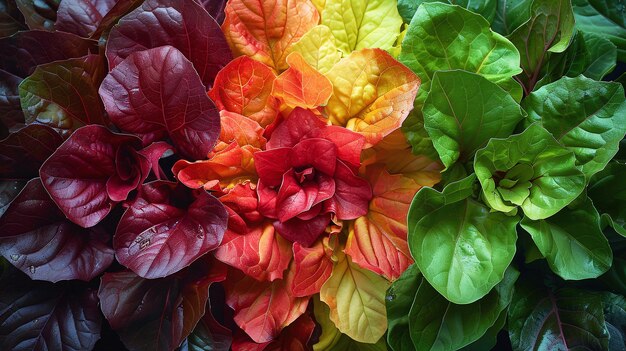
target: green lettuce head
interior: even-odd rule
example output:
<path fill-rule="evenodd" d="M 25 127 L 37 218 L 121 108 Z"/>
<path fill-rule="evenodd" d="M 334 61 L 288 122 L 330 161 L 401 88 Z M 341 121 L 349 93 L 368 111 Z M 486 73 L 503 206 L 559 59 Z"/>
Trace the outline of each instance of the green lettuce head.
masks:
<path fill-rule="evenodd" d="M 529 219 L 536 220 L 547 218 L 555 214 L 574 200 L 585 188 L 585 176 L 575 164 L 576 160 L 573 152 L 557 142 L 551 134 L 539 124 L 535 122 L 520 134 L 513 135 L 505 139 L 491 139 L 485 147 L 477 152 L 474 162 L 475 171 L 482 187 L 482 198 L 493 210 L 507 213 L 516 214 L 519 206 Z"/>

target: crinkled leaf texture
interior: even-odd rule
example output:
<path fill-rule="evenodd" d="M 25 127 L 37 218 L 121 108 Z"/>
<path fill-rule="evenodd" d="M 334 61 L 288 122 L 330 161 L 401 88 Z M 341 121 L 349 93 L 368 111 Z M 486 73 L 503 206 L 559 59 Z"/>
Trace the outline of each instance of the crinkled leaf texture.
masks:
<path fill-rule="evenodd" d="M 9 179 L 31 179 L 38 176 L 40 166 L 56 149 L 63 141 L 60 135 L 53 129 L 44 125 L 33 124 L 20 129 L 15 132 L 10 134 L 7 138 L 0 141 L 0 178 Z"/>
<path fill-rule="evenodd" d="M 426 280 L 441 294 L 450 301 L 457 304 L 466 304 L 474 302 L 488 294 L 491 289 L 503 279 L 506 269 L 511 262 L 516 251 L 517 232 L 515 228 L 519 220 L 517 216 L 510 216 L 497 212 L 491 212 L 489 208 L 470 197 L 476 176 L 472 175 L 462 180 L 447 185 L 441 193 L 431 188 L 423 188 L 418 192 L 411 205 L 408 216 L 408 240 L 411 253 Z"/>
<path fill-rule="evenodd" d="M 227 226 L 228 214 L 224 207 L 214 196 L 203 190 L 192 191 L 181 184 L 164 181 L 156 181 L 142 185 L 137 197 L 123 215 L 116 230 L 113 243 L 118 261 L 143 278 L 151 279 L 165 277 L 177 272 L 208 252 L 218 247 L 222 240 Z"/>
<path fill-rule="evenodd" d="M 597 172 L 603 169 L 619 150 L 619 144 L 626 133 L 626 101 L 622 85 L 610 82 L 600 82 L 581 76 L 574 78 L 564 77 L 533 92 L 523 101 L 523 106 L 532 121 L 540 121 L 543 127 L 549 131 L 561 144 L 573 151 L 576 158 L 576 165 L 580 166 L 588 180 Z"/>
<path fill-rule="evenodd" d="M 339 125 L 364 135 L 366 139 L 366 147 L 373 146 L 392 132 L 400 127 L 413 107 L 413 102 L 421 84 L 421 78 L 381 49 L 363 49 L 354 52 L 337 63 L 326 75 L 330 80 L 333 86 L 333 93 L 325 109 L 329 119 L 333 125 Z"/>
<path fill-rule="evenodd" d="M 111 30 L 107 43 L 106 53 L 110 71 L 133 53 L 166 45 L 171 45 L 180 51 L 193 65 L 205 87 L 210 88 L 217 73 L 232 59 L 232 55 L 218 24 L 197 1 L 158 0 L 147 0 L 139 7 L 121 19 Z"/>
<path fill-rule="evenodd" d="M 555 140 L 553 136 L 538 123 L 534 123 L 521 133 L 513 135 L 505 139 L 491 139 L 485 148 L 478 151 L 474 160 L 474 168 L 482 189 L 482 197 L 492 209 L 503 212 L 515 212 L 518 205 L 523 211 L 525 216 L 533 220 L 544 219 L 553 215 L 577 198 L 585 188 L 585 176 L 575 164 L 575 157 L 573 153 Z"/>
<path fill-rule="evenodd" d="M 59 4 L 55 26 L 55 30 L 73 33 L 83 37 L 88 37 L 92 34 L 97 31 L 102 20 L 105 16 L 116 4 L 120 0 L 64 0 Z"/>
<path fill-rule="evenodd" d="M 54 201 L 69 219 L 80 226 L 87 228 L 95 225 L 105 218 L 117 202 L 125 200 L 130 192 L 138 187 L 147 177 L 150 170 L 150 163 L 145 157 L 137 152 L 142 143 L 136 136 L 114 133 L 104 127 L 96 125 L 88 125 L 77 130 L 52 154 L 40 168 L 42 183 Z"/>
<path fill-rule="evenodd" d="M 271 282 L 260 282 L 236 270 L 230 270 L 228 279 L 224 283 L 227 304 L 235 311 L 234 320 L 240 328 L 244 330 L 255 343 L 264 343 L 274 340 L 284 328 L 289 325 L 305 312 L 310 298 L 296 297 L 291 293 L 290 285 L 293 278 L 293 274 L 287 274 L 285 279 L 278 279 Z"/>
<path fill-rule="evenodd" d="M 439 71 L 434 74 L 430 93 L 423 106 L 424 126 L 432 140 L 442 162 L 447 167 L 451 167 L 456 161 L 465 162 L 470 160 L 478 149 L 483 147 L 492 138 L 500 138 L 509 136 L 525 115 L 522 109 L 510 95 L 495 84 L 480 75 L 460 70 Z"/>
<path fill-rule="evenodd" d="M 423 126 L 423 117 L 420 112 L 429 90 L 434 71 L 459 69 L 479 74 L 510 92 L 517 101 L 521 98 L 521 86 L 511 78 L 520 72 L 520 55 L 514 45 L 501 35 L 491 31 L 488 21 L 481 16 L 458 6 L 440 3 L 423 3 L 417 10 L 402 44 L 402 49 L 398 59 L 420 77 L 422 85 L 416 101 L 414 110 L 408 118 L 403 128 L 415 153 L 433 154 L 432 144 Z"/>
<path fill-rule="evenodd" d="M 104 112 L 104 107 L 97 93 L 97 88 L 102 78 L 102 58 L 98 55 L 88 55 L 83 57 L 53 62 L 38 66 L 32 74 L 20 83 L 19 90 L 21 105 L 24 112 L 26 123 L 35 123 L 47 125 L 59 131 L 64 138 L 80 127 L 89 124 L 108 125 L 108 120 Z"/>
<path fill-rule="evenodd" d="M 81 57 L 91 53 L 97 53 L 97 42 L 85 39 L 71 33 L 59 32 L 53 32 L 37 30 L 19 32 L 9 37 L 0 39 L 0 68 L 17 76 L 24 78 L 32 74 L 37 66 L 55 61 L 64 60 Z"/>
<path fill-rule="evenodd" d="M 549 218 L 535 221 L 525 218 L 521 221 L 521 225 L 531 236 L 538 249 L 547 260 L 552 270 L 564 279 L 571 280 L 578 280 L 596 278 L 607 271 L 611 267 L 613 255 L 611 248 L 600 227 L 600 217 L 592 202 L 586 197 L 568 206 Z"/>
<path fill-rule="evenodd" d="M 139 135 L 146 145 L 154 141 L 169 137 L 180 154 L 184 157 L 203 160 L 212 149 L 219 134 L 219 115 L 213 103 L 206 94 L 206 90 L 191 62 L 178 50 L 171 46 L 163 46 L 132 53 L 106 76 L 99 91 L 105 107 L 113 123 L 122 130 Z"/>
<path fill-rule="evenodd" d="M 330 319 L 342 333 L 359 342 L 368 343 L 376 343 L 384 334 L 387 328 L 387 318 L 385 304 L 385 293 L 390 283 L 384 278 L 366 269 L 360 267 L 352 262 L 349 256 L 339 251 L 331 275 L 321 288 L 320 298 L 330 309 Z"/>
<path fill-rule="evenodd" d="M 309 0 L 286 0 L 268 1 L 246 0 L 232 0 L 227 3 L 225 11 L 226 16 L 222 29 L 235 56 L 246 55 L 273 68 L 277 71 L 281 71 L 287 68 L 286 58 L 292 45 L 319 22 L 319 14 L 317 10 Z"/>
<path fill-rule="evenodd" d="M 62 351 L 91 350 L 100 336 L 102 318 L 98 308 L 98 298 L 95 291 L 79 283 L 65 283 L 55 284 L 33 281 L 18 273 L 5 271 L 0 282 L 4 288 L 0 292 L 0 347 L 4 350 L 20 351 L 41 350 L 57 350 Z"/>
<path fill-rule="evenodd" d="M 150 350 L 161 351 L 170 351 L 176 349 L 191 332 L 204 314 L 209 294 L 209 287 L 212 282 L 222 280 L 224 275 L 211 272 L 215 268 L 210 260 L 204 260 L 178 274 L 159 279 L 144 279 L 131 272 L 125 271 L 105 274 L 102 278 L 98 294 L 102 311 L 112 329 L 116 331 L 125 346 L 132 351 Z"/>
<path fill-rule="evenodd" d="M 606 329 L 601 296 L 597 293 L 569 288 L 564 288 L 554 291 L 543 286 L 532 277 L 522 276 L 522 283 L 517 285 L 509 311 L 509 336 L 514 350 L 534 350 L 557 349 L 571 350 L 575 349 L 608 350 L 608 333 Z"/>
<path fill-rule="evenodd" d="M 27 183 L 25 187 L 10 204 L 0 219 L 0 253 L 12 264 L 33 279 L 53 282 L 76 279 L 88 281 L 102 273 L 113 261 L 113 249 L 109 246 L 110 236 L 104 227 L 98 226 L 87 229 L 82 228 L 68 220 L 56 206 L 44 188 L 39 178 L 35 178 Z"/>

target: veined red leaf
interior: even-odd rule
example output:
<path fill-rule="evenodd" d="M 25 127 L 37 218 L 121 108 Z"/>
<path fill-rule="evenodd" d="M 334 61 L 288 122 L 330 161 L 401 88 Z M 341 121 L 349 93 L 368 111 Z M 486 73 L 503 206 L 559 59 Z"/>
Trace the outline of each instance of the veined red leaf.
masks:
<path fill-rule="evenodd" d="M 232 270 L 224 284 L 226 291 L 226 302 L 235 312 L 234 319 L 238 326 L 242 329 L 257 343 L 262 343 L 274 340 L 284 328 L 294 321 L 305 312 L 309 298 L 297 298 L 291 294 L 290 285 L 294 275 L 288 274 L 285 279 L 279 279 L 272 282 L 260 282 L 236 270 Z"/>
<path fill-rule="evenodd" d="M 110 236 L 103 227 L 84 229 L 66 219 L 45 190 L 39 178 L 30 181 L 8 207 L 0 220 L 0 227 L 3 228 L 0 234 L 0 252 L 8 261 L 33 279 L 56 282 L 62 280 L 78 279 L 88 281 L 103 272 L 113 262 L 113 251 L 108 244 Z"/>
<path fill-rule="evenodd" d="M 323 239 L 317 241 L 312 247 L 304 247 L 297 242 L 293 244 L 294 268 L 294 277 L 291 288 L 294 295 L 300 297 L 313 295 L 319 292 L 322 286 L 330 276 L 333 268 L 333 262 L 331 258 L 332 251 L 328 246 L 326 241 Z"/>
<path fill-rule="evenodd" d="M 83 37 L 88 37 L 97 30 L 103 18 L 116 4 L 119 0 L 63 0 L 59 5 L 56 22 L 54 26 L 56 30 L 73 33 Z"/>
<path fill-rule="evenodd" d="M 155 181 L 142 186 L 137 197 L 121 218 L 115 234 L 113 243 L 118 261 L 140 276 L 149 279 L 164 277 L 179 271 L 210 251 L 218 247 L 222 240 L 227 224 L 228 215 L 222 204 L 214 197 L 202 189 L 195 193 L 180 184 L 164 181 Z"/>
<path fill-rule="evenodd" d="M 277 339 L 271 342 L 260 343 L 256 343 L 249 338 L 245 333 L 236 333 L 232 348 L 233 351 L 306 351 L 311 349 L 308 346 L 308 342 L 315 328 L 315 323 L 309 314 L 303 314 L 281 332 Z"/>
<path fill-rule="evenodd" d="M 102 220 L 110 211 L 115 203 L 126 199 L 130 191 L 135 189 L 148 177 L 150 165 L 147 159 L 136 151 L 141 147 L 141 141 L 135 136 L 114 133 L 104 127 L 96 125 L 90 125 L 79 129 L 52 154 L 41 167 L 39 171 L 45 188 L 64 214 L 73 222 L 85 228 L 93 226 Z"/>
<path fill-rule="evenodd" d="M 194 1 L 164 0 L 147 0 L 142 5 L 125 16 L 114 26 L 109 35 L 106 51 L 110 69 L 114 68 L 130 55 L 135 52 L 167 45 L 177 48 L 193 65 L 206 88 L 210 88 L 217 73 L 232 59 L 232 55 L 218 24 L 201 5 Z"/>
<path fill-rule="evenodd" d="M 110 118 L 121 130 L 140 135 L 145 145 L 168 136 L 173 142 L 175 147 L 183 156 L 195 159 L 204 159 L 211 150 L 219 134 L 219 115 L 213 104 L 206 94 L 205 88 L 190 61 L 185 58 L 181 52 L 170 45 L 133 53 L 111 71 L 104 80 L 99 91 Z"/>
<path fill-rule="evenodd" d="M 32 74 L 37 66 L 55 61 L 64 60 L 81 57 L 91 53 L 98 53 L 97 42 L 85 39 L 71 33 L 43 31 L 39 30 L 32 30 L 17 33 L 9 37 L 0 38 L 0 68 L 17 76 L 24 78 Z"/>
<path fill-rule="evenodd" d="M 276 76 L 273 70 L 263 63 L 246 56 L 242 56 L 235 59 L 229 63 L 217 74 L 213 87 L 208 94 L 219 109 L 241 114 L 257 122 L 263 128 L 275 120 L 278 112 L 278 100 L 271 94 L 272 86 Z"/>
<path fill-rule="evenodd" d="M 260 149 L 265 147 L 266 140 L 263 136 L 264 129 L 256 121 L 238 113 L 222 110 L 220 114 L 221 130 L 218 143 L 214 149 L 214 152 L 218 152 L 227 147 L 232 143 L 235 142 L 240 146 L 249 145 Z"/>
<path fill-rule="evenodd" d="M 24 115 L 20 103 L 18 87 L 22 80 L 22 78 L 16 76 L 6 71 L 0 69 L 0 137 L 6 137 L 11 129 L 18 127 L 25 123 Z"/>
<path fill-rule="evenodd" d="M 101 34 L 109 32 L 113 26 L 118 22 L 120 18 L 136 8 L 142 4 L 145 0 L 117 0 L 113 7 L 107 12 L 99 22 L 97 29 L 90 35 L 91 38 L 96 39 L 100 38 Z"/>
<path fill-rule="evenodd" d="M 29 28 L 33 30 L 39 29 L 54 30 L 54 24 L 56 20 L 56 11 L 61 0 L 35 1 L 37 0 L 15 0 L 16 3 L 20 11 L 24 16 L 25 21 Z"/>
<path fill-rule="evenodd" d="M 235 56 L 246 55 L 271 67 L 280 72 L 287 68 L 286 57 L 292 44 L 299 40 L 306 32 L 318 24 L 320 17 L 318 11 L 309 0 L 288 0 L 268 1 L 246 0 L 232 0 L 227 3 L 225 11 L 226 17 L 222 27 L 228 42 Z"/>
<path fill-rule="evenodd" d="M 390 175 L 384 167 L 374 167 L 367 170 L 367 177 L 373 188 L 373 197 L 369 205 L 369 210 L 366 216 L 359 217 L 351 226 L 345 252 L 352 258 L 352 262 L 383 276 L 390 281 L 396 280 L 413 261 L 410 254 L 407 241 L 407 213 L 415 193 L 422 187 L 412 179 L 401 175 Z"/>
<path fill-rule="evenodd" d="M 102 319 L 98 306 L 98 298 L 95 291 L 78 282 L 54 284 L 43 282 L 33 281 L 16 272 L 5 272 L 0 282 L 3 287 L 11 287 L 0 290 L 0 344 L 4 350 L 20 351 L 25 350 L 56 350 L 60 351 L 91 350 L 100 336 Z"/>
<path fill-rule="evenodd" d="M 204 6 L 208 13 L 215 19 L 218 24 L 222 24 L 224 20 L 225 15 L 224 11 L 227 1 L 225 0 L 194 0 Z"/>
<path fill-rule="evenodd" d="M 283 272 L 288 266 L 291 260 L 291 243 L 278 234 L 271 223 L 266 223 L 258 226 L 251 227 L 248 232 L 241 235 L 233 233 L 225 237 L 224 241 L 215 252 L 215 257 L 219 260 L 242 271 L 248 276 L 260 281 L 271 281 L 283 278 Z"/>
<path fill-rule="evenodd" d="M 57 148 L 64 141 L 56 131 L 49 127 L 42 125 L 29 125 L 10 134 L 6 139 L 0 141 L 0 178 L 11 179 L 30 179 L 38 177 L 39 169 L 43 163 Z"/>
<path fill-rule="evenodd" d="M 211 283 L 220 280 L 220 275 L 211 274 L 210 261 L 203 261 L 175 275 L 160 279 L 144 279 L 131 272 L 106 273 L 102 278 L 98 295 L 100 299 L 101 309 L 112 328 L 117 332 L 125 346 L 131 351 L 140 350 L 170 351 L 176 349 L 192 331 L 205 312 L 206 305 L 209 295 L 209 287 Z"/>
<path fill-rule="evenodd" d="M 102 63 L 100 55 L 89 55 L 84 57 L 54 62 L 38 66 L 30 76 L 23 80 L 19 87 L 20 98 L 25 117 L 26 123 L 35 123 L 47 125 L 59 131 L 62 136 L 66 137 L 79 127 L 90 124 L 108 125 L 101 100 L 98 96 L 97 88 L 101 78 Z"/>
<path fill-rule="evenodd" d="M 276 96 L 281 101 L 282 109 L 300 107 L 307 109 L 314 109 L 320 106 L 325 106 L 333 91 L 333 87 L 328 78 L 310 66 L 298 52 L 292 52 L 286 59 L 289 68 L 280 75 L 274 82 L 272 91 L 272 95 Z"/>

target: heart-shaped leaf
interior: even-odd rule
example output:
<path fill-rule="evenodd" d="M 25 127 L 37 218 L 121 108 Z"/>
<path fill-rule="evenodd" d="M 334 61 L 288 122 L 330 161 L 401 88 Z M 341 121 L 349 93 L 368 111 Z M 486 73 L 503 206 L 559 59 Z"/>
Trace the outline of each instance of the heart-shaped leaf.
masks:
<path fill-rule="evenodd" d="M 109 246 L 110 236 L 106 228 L 99 226 L 87 229 L 81 228 L 67 219 L 52 200 L 44 188 L 39 177 L 28 182 L 19 195 L 13 200 L 0 220 L 0 225 L 3 229 L 0 235 L 0 253 L 12 264 L 34 279 L 56 282 L 62 280 L 78 279 L 88 281 L 102 273 L 113 261 L 113 249 Z"/>
<path fill-rule="evenodd" d="M 113 123 L 122 130 L 141 136 L 145 145 L 168 136 L 182 156 L 195 159 L 204 159 L 211 150 L 219 134 L 219 115 L 214 105 L 206 94 L 206 90 L 191 62 L 178 50 L 170 45 L 132 53 L 112 70 L 103 81 L 99 91 L 105 107 Z"/>

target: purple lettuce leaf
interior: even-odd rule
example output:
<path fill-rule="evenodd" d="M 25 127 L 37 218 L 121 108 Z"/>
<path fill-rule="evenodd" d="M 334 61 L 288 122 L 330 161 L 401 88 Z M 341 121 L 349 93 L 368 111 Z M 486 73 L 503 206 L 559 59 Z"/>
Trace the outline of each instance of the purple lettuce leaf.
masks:
<path fill-rule="evenodd" d="M 57 11 L 57 17 L 55 25 L 55 30 L 73 33 L 83 37 L 88 37 L 96 31 L 97 31 L 101 22 L 106 15 L 116 4 L 118 0 L 62 0 Z"/>

